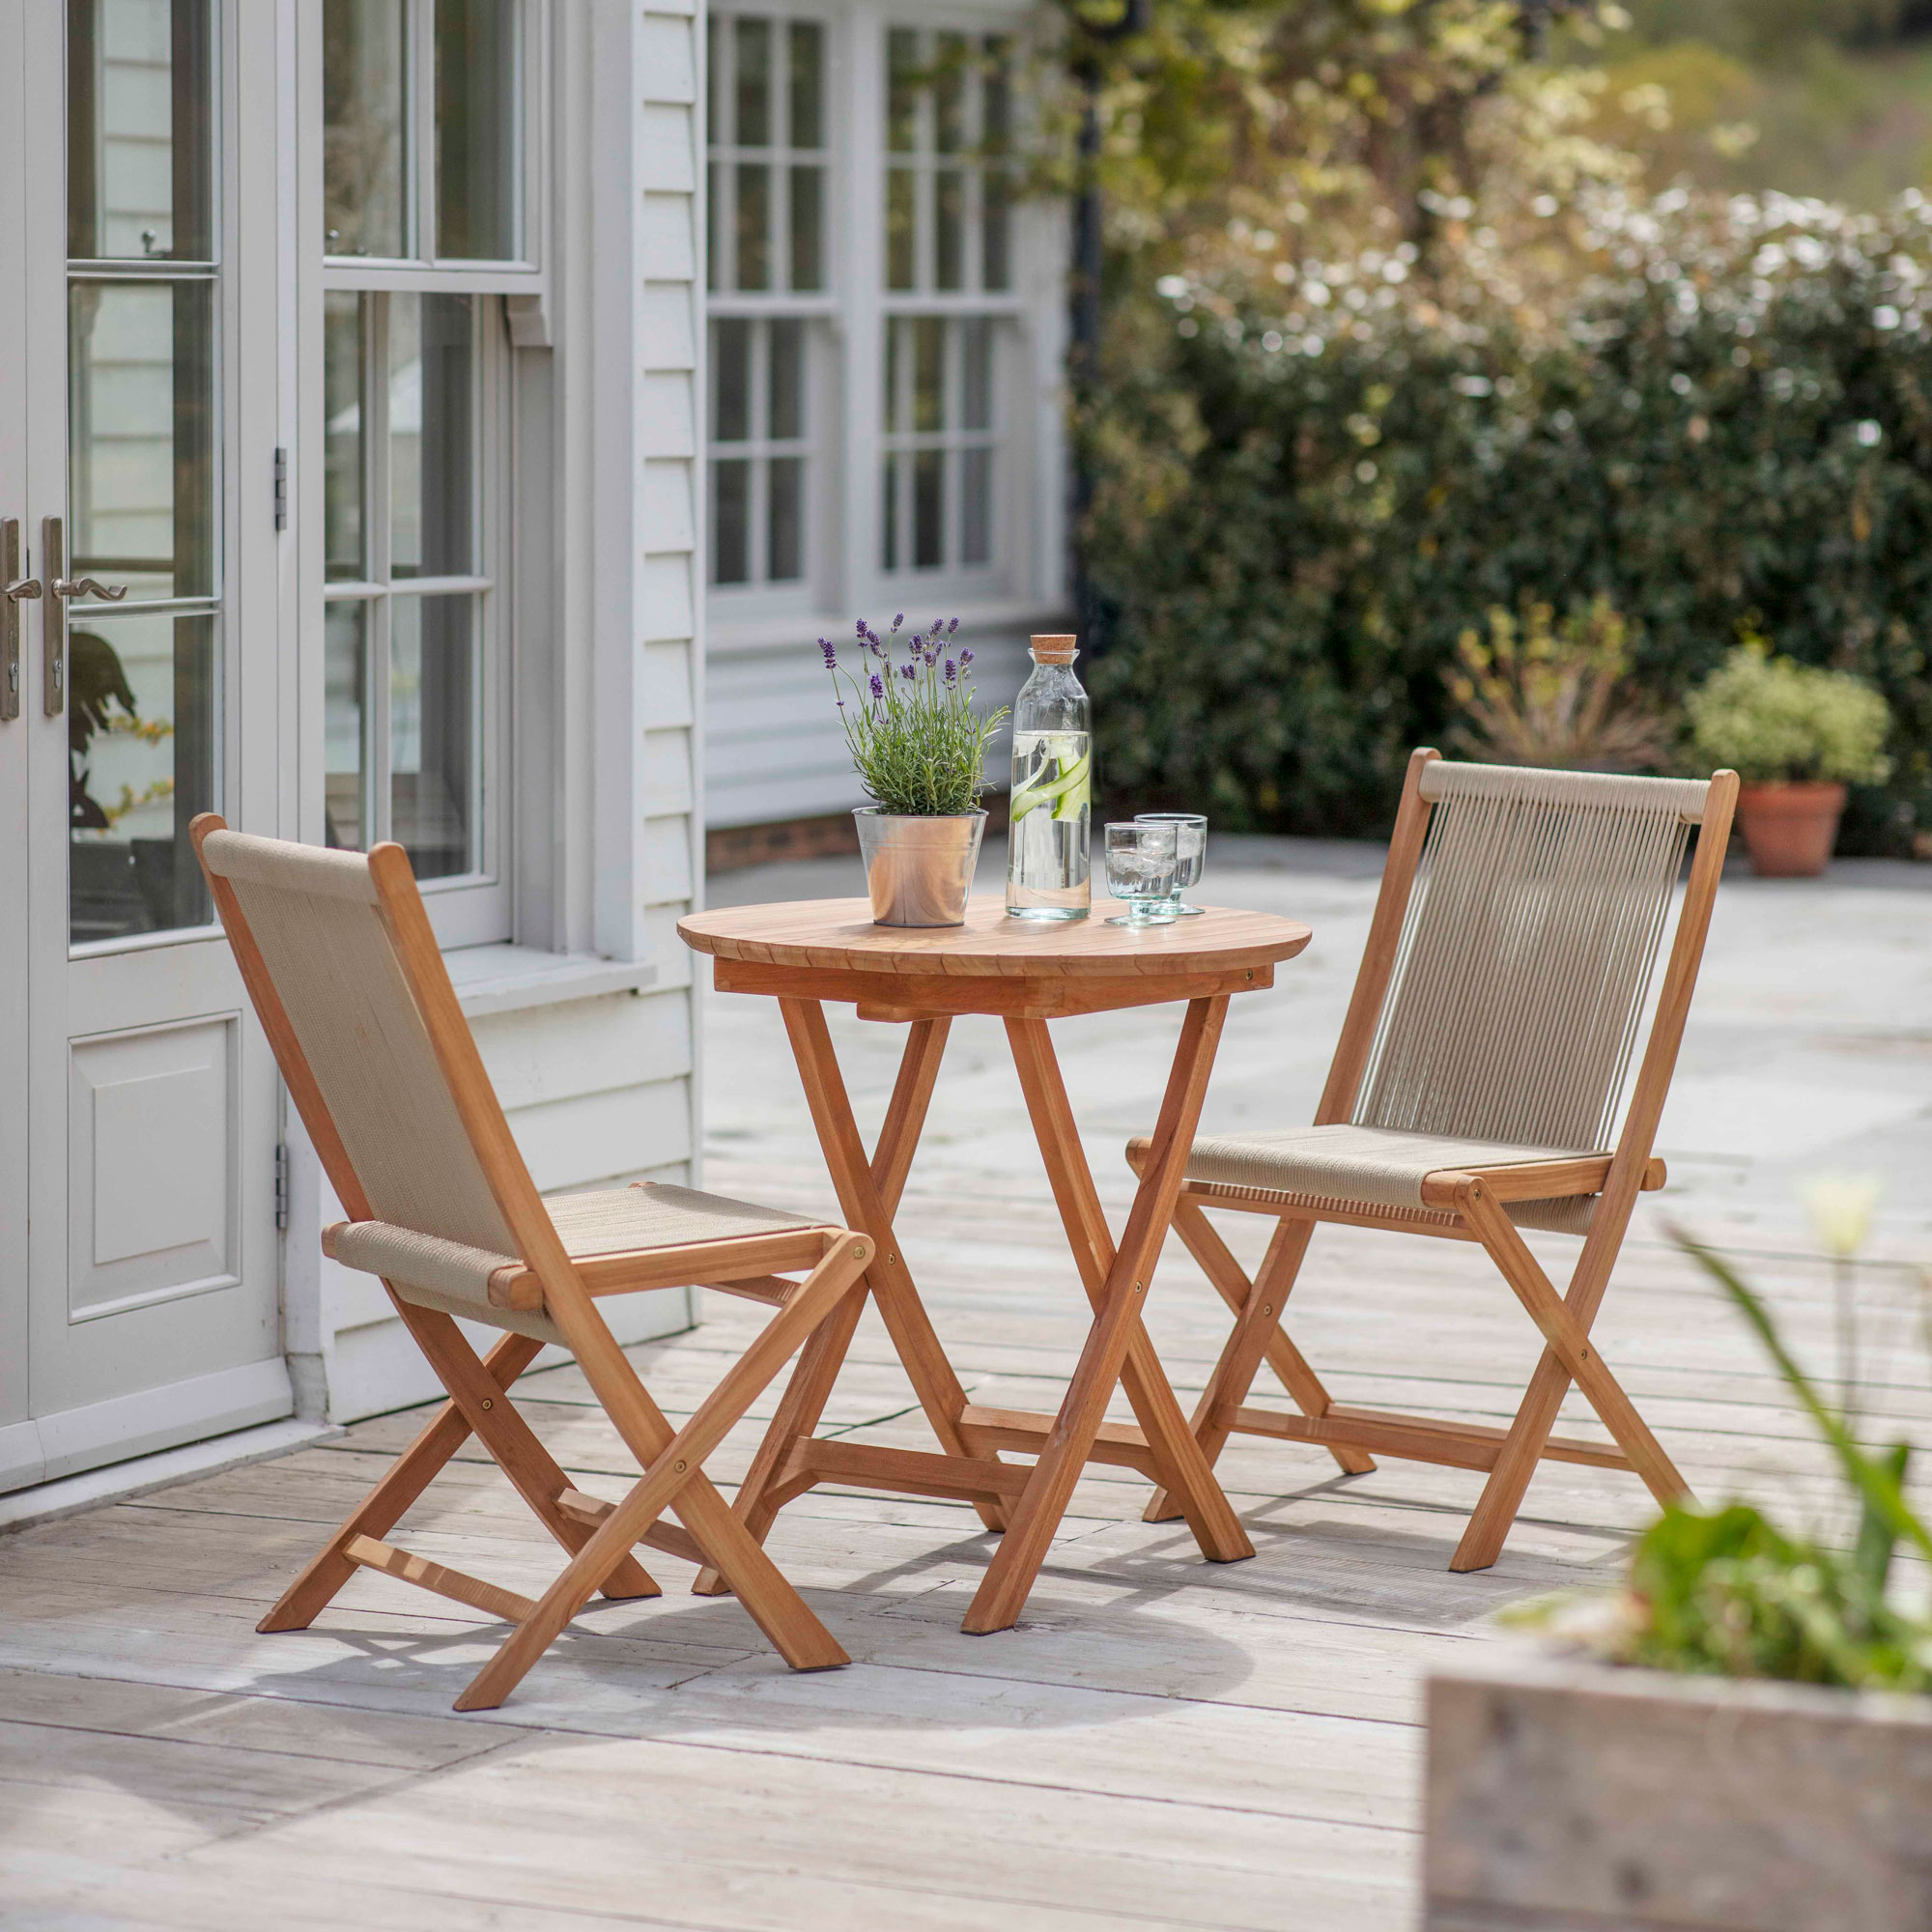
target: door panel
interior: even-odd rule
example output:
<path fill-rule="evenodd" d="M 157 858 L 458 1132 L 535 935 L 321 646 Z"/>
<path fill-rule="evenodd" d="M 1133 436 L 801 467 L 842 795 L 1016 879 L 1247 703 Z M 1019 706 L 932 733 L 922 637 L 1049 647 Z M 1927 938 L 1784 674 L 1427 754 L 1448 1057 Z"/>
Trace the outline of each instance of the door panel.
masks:
<path fill-rule="evenodd" d="M 22 764 L 27 946 L 23 1054 L 26 1065 L 27 1279 L 0 1313 L 25 1312 L 27 1402 L 48 1476 L 286 1413 L 273 1186 L 280 1104 L 271 1063 L 211 910 L 186 830 L 201 810 L 269 833 L 275 828 L 276 609 L 270 600 L 251 626 L 234 562 L 244 545 L 276 544 L 267 488 L 248 505 L 239 478 L 270 476 L 276 412 L 273 360 L 244 388 L 235 354 L 244 313 L 274 312 L 277 253 L 272 202 L 254 196 L 254 230 L 241 221 L 240 169 L 275 169 L 273 142 L 243 152 L 240 102 L 275 94 L 275 9 L 232 0 L 0 0 L 0 18 L 19 15 L 26 72 L 67 82 L 34 89 L 23 106 L 25 486 L 43 579 L 59 554 L 63 594 L 40 599 L 19 729 L 0 742 L 0 786 Z M 253 655 L 244 678 L 239 641 L 246 628 Z"/>

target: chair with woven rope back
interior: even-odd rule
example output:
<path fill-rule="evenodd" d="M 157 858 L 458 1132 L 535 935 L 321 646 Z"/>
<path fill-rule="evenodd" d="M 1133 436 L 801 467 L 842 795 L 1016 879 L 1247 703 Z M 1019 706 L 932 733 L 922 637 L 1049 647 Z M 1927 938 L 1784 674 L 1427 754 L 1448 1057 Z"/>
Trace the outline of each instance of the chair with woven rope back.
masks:
<path fill-rule="evenodd" d="M 1661 1501 L 1687 1493 L 1685 1483 L 1588 1339 L 1639 1192 L 1663 1185 L 1663 1165 L 1650 1152 L 1696 978 L 1737 794 L 1735 773 L 1696 781 L 1463 764 L 1424 748 L 1412 753 L 1364 957 L 1313 1126 L 1197 1138 L 1173 1225 L 1236 1319 L 1193 1418 L 1210 1463 L 1235 1432 L 1324 1445 L 1348 1473 L 1372 1470 L 1371 1451 L 1489 1472 L 1450 1567 L 1461 1572 L 1495 1562 L 1538 1463 L 1546 1458 L 1635 1471 Z M 1546 1347 L 1509 1428 L 1337 1406 L 1280 1322 L 1315 1224 L 1325 1221 L 1480 1242 L 1541 1332 Z M 1268 1214 L 1277 1226 L 1251 1282 L 1206 1216 L 1208 1207 Z M 1559 1295 L 1518 1228 L 1578 1234 L 1584 1241 L 1566 1293 Z M 1635 1046 L 1692 827 L 1699 838 L 1641 1059 Z M 1609 1431 L 1610 1444 L 1550 1434 L 1573 1380 Z M 1301 1413 L 1249 1406 L 1249 1389 L 1265 1359 Z M 1157 1492 L 1147 1520 L 1176 1514 Z"/>
<path fill-rule="evenodd" d="M 259 1625 L 264 1633 L 306 1628 L 359 1567 L 383 1572 L 510 1621 L 514 1631 L 455 1702 L 460 1711 L 497 1707 L 594 1593 L 625 1600 L 660 1594 L 632 1551 L 642 1543 L 720 1573 L 786 1662 L 802 1670 L 837 1666 L 848 1659 L 704 1475 L 703 1462 L 804 1342 L 861 1286 L 870 1243 L 862 1233 L 675 1186 L 642 1186 L 543 1200 L 536 1192 L 464 1019 L 402 847 L 380 843 L 365 856 L 242 835 L 206 813 L 190 829 L 221 920 L 294 1102 L 349 1219 L 325 1231 L 324 1249 L 344 1264 L 378 1275 L 449 1399 Z M 547 1592 L 535 1602 L 383 1541 L 472 1433 L 570 1559 Z M 673 1431 L 598 1312 L 596 1296 L 705 1283 L 772 1306 L 776 1314 L 683 1427 Z M 566 1348 L 644 1474 L 615 1505 L 575 1490 L 506 1396 L 546 1343 Z M 507 1331 L 485 1358 L 469 1346 L 456 1316 Z"/>

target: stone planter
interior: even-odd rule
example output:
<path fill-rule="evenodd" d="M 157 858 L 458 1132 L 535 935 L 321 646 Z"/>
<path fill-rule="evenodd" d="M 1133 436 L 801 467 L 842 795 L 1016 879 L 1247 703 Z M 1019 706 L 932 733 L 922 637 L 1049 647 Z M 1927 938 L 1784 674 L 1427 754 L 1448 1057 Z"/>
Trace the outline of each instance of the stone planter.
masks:
<path fill-rule="evenodd" d="M 1425 1932 L 1918 1932 L 1932 1926 L 1932 1699 L 1664 1674 L 1510 1651 L 1492 1663 L 1431 1679 L 1429 1692 Z"/>
<path fill-rule="evenodd" d="M 976 865 L 987 815 L 983 809 L 961 814 L 923 816 L 892 814 L 875 806 L 856 810 L 855 813 L 874 923 L 895 926 L 956 926 L 964 923 Z"/>
<path fill-rule="evenodd" d="M 1845 784 L 1833 782 L 1744 784 L 1740 790 L 1736 814 L 1756 875 L 1817 877 L 1830 862 L 1846 798 Z"/>

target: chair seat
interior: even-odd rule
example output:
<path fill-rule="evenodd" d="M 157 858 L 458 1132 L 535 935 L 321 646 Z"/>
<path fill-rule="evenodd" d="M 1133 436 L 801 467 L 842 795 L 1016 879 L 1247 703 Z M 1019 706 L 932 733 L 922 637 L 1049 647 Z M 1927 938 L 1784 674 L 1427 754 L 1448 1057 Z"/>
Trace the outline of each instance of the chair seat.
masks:
<path fill-rule="evenodd" d="M 1343 1123 L 1197 1137 L 1186 1172 L 1187 1179 L 1282 1195 L 1286 1205 L 1349 1211 L 1391 1210 L 1426 1226 L 1453 1226 L 1456 1217 L 1425 1203 L 1421 1186 L 1427 1176 L 1447 1170 L 1473 1171 L 1537 1162 L 1589 1157 L 1598 1151 L 1528 1146 Z M 1511 1218 L 1531 1227 L 1574 1234 L 1587 1233 L 1595 1196 L 1510 1203 Z M 1130 1157 L 1145 1142 L 1130 1143 Z"/>
<path fill-rule="evenodd" d="M 708 1242 L 811 1230 L 828 1225 L 821 1220 L 670 1184 L 643 1183 L 625 1188 L 550 1197 L 544 1204 L 571 1260 L 580 1261 Z M 407 1301 L 562 1344 L 541 1308 L 509 1308 L 492 1301 L 490 1277 L 501 1271 L 523 1271 L 524 1260 L 373 1220 L 336 1224 L 325 1232 L 324 1248 L 347 1266 L 384 1277 Z"/>

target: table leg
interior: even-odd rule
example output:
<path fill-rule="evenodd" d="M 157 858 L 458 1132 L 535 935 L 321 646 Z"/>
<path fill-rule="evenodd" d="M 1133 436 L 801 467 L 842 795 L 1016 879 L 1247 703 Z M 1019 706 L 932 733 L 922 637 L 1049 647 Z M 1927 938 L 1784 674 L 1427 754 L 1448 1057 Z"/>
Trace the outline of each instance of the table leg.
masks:
<path fill-rule="evenodd" d="M 1038 1018 L 1008 1020 L 1006 1027 L 1039 1149 L 1088 1296 L 1097 1314 L 1117 1254 L 1083 1149 L 1046 1022 Z M 1160 1469 L 1159 1488 L 1173 1496 L 1209 1560 L 1228 1561 L 1253 1555 L 1253 1548 L 1177 1400 L 1142 1321 L 1135 1321 L 1120 1380 Z"/>
<path fill-rule="evenodd" d="M 1140 1183 L 1122 1241 L 1108 1268 L 1095 1318 L 1069 1388 L 1007 1532 L 964 1619 L 963 1629 L 976 1634 L 1009 1628 L 1016 1622 L 1080 1477 L 1138 1329 L 1145 1288 L 1178 1198 L 1227 1008 L 1228 995 L 1191 1000 Z"/>

